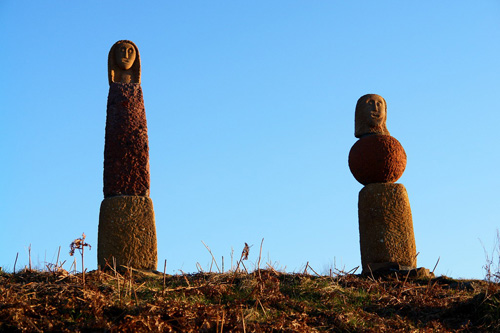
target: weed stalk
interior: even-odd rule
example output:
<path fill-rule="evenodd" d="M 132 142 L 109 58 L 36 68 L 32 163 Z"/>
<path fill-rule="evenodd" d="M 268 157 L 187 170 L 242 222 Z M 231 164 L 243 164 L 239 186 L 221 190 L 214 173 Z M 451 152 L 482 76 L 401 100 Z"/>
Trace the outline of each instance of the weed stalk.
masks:
<path fill-rule="evenodd" d="M 166 278 L 166 271 L 167 261 L 166 258 L 164 263 L 163 278 L 163 289 L 162 293 L 164 297 L 165 294 L 165 290 Z"/>
<path fill-rule="evenodd" d="M 16 257 L 14 265 L 13 273 L 15 274 L 16 272 L 16 266 L 18 258 L 18 254 L 19 254 L 17 251 L 16 256 Z"/>
<path fill-rule="evenodd" d="M 84 248 L 88 246 L 90 250 L 91 249 L 91 245 L 85 242 L 86 235 L 82 232 L 82 237 L 80 238 L 75 239 L 70 245 L 70 256 L 74 255 L 75 250 L 77 250 L 80 252 L 82 261 L 82 282 L 85 289 L 85 279 L 84 258 Z M 76 270 L 76 257 L 75 259 L 75 272 Z"/>
<path fill-rule="evenodd" d="M 31 243 L 28 248 L 29 258 L 29 270 L 31 273 L 32 268 L 31 261 Z"/>

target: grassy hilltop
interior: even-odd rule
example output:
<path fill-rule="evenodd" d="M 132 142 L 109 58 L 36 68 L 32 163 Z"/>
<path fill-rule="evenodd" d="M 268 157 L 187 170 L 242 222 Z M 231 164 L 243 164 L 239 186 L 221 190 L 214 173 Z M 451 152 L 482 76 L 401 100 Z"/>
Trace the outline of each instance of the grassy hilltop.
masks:
<path fill-rule="evenodd" d="M 300 274 L 281 273 L 271 267 L 249 273 L 239 270 L 226 273 L 205 273 L 174 275 L 143 273 L 129 269 L 120 274 L 116 271 L 93 271 L 85 274 L 85 285 L 82 274 L 71 274 L 58 266 L 43 272 L 26 269 L 17 273 L 0 273 L 0 331 L 24 331 L 35 332 L 50 331 L 175 332 L 303 332 L 326 331 L 363 332 L 412 332 L 500 331 L 500 284 L 476 280 L 455 280 L 445 277 L 421 279 L 396 272 L 382 277 L 353 275 L 343 272 L 332 273 L 328 276 L 320 276 L 311 270 Z"/>

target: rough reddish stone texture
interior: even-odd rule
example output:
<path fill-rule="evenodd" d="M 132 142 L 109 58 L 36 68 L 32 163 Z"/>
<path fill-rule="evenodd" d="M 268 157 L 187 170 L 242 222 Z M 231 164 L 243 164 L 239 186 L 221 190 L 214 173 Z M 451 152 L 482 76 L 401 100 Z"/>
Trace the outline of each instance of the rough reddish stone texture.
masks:
<path fill-rule="evenodd" d="M 367 185 L 360 191 L 358 206 L 361 256 L 363 272 L 369 272 L 368 266 L 378 267 L 378 264 L 394 263 L 411 268 L 416 268 L 416 249 L 410 204 L 406 190 L 403 184 L 381 183 Z"/>
<path fill-rule="evenodd" d="M 98 241 L 98 264 L 102 269 L 106 268 L 106 260 L 112 266 L 112 258 L 115 258 L 117 267 L 124 265 L 137 269 L 154 270 L 157 268 L 157 243 L 155 221 L 152 201 L 149 197 L 139 196 L 117 196 L 104 199 L 101 204 L 99 220 Z"/>
<path fill-rule="evenodd" d="M 149 162 L 149 151 L 146 118 L 141 85 L 137 84 L 111 83 L 108 97 L 104 157 L 104 196 L 108 197 L 120 195 L 136 195 L 149 196 L 150 183 Z"/>
<path fill-rule="evenodd" d="M 401 144 L 394 137 L 387 135 L 371 135 L 359 139 L 352 147 L 349 154 L 349 167 L 354 177 L 363 185 L 374 183 L 393 183 L 401 177 L 406 167 L 406 154 Z"/>

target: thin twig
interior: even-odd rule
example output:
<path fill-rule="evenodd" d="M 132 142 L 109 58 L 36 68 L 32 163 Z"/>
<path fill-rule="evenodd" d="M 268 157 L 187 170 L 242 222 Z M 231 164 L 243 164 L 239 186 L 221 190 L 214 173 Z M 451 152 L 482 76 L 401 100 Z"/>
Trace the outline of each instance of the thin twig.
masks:
<path fill-rule="evenodd" d="M 167 261 L 166 258 L 164 263 L 163 278 L 163 295 L 165 294 L 165 290 L 166 274 L 166 269 Z"/>
<path fill-rule="evenodd" d="M 165 289 L 165 292 L 173 292 L 183 290 L 190 290 L 199 289 L 204 287 L 207 285 L 203 285 L 199 286 L 187 286 L 189 287 L 184 286 L 180 286 L 175 288 Z"/>
<path fill-rule="evenodd" d="M 279 276 L 279 274 L 272 265 L 269 264 L 271 263 L 266 263 L 266 264 L 270 270 L 278 276 Z"/>
<path fill-rule="evenodd" d="M 221 327 L 220 332 L 223 333 L 223 328 L 224 324 L 225 314 L 224 310 L 222 310 L 222 314 Z"/>
<path fill-rule="evenodd" d="M 118 277 L 118 273 L 116 269 L 116 259 L 113 255 L 112 259 L 113 261 L 113 270 L 115 274 L 115 276 L 117 283 L 117 290 L 119 298 L 119 302 L 121 305 L 121 299 L 120 286 L 120 282 Z"/>
<path fill-rule="evenodd" d="M 32 268 L 31 263 L 32 263 L 31 260 L 31 243 L 28 248 L 29 256 L 29 270 L 30 272 Z"/>
<path fill-rule="evenodd" d="M 348 272 L 347 271 L 346 275 L 350 274 L 354 274 L 359 268 L 359 266 L 356 267 L 352 269 Z"/>
<path fill-rule="evenodd" d="M 16 256 L 16 257 L 14 265 L 14 272 L 13 272 L 15 275 L 16 271 L 16 265 L 18 258 L 18 254 L 19 254 L 17 251 Z"/>
<path fill-rule="evenodd" d="M 61 246 L 59 246 L 58 253 L 56 261 L 56 269 L 58 266 L 59 258 L 60 254 Z"/>
<path fill-rule="evenodd" d="M 437 267 L 440 260 L 440 257 L 438 257 L 438 259 L 431 273 L 434 274 L 434 272 Z"/>
<path fill-rule="evenodd" d="M 241 308 L 242 324 L 243 328 L 243 332 L 246 333 L 246 329 L 245 320 L 243 312 L 243 308 Z"/>
<path fill-rule="evenodd" d="M 188 280 L 185 272 L 181 270 L 180 270 L 189 288 L 190 286 L 191 288 L 190 284 L 189 280 Z"/>
<path fill-rule="evenodd" d="M 130 273 L 131 285 L 132 290 L 134 293 L 136 304 L 137 307 L 139 303 L 136 291 L 137 291 L 138 288 L 135 288 L 134 283 L 132 276 L 133 271 L 131 269 Z M 141 287 L 140 285 L 139 288 Z"/>
<path fill-rule="evenodd" d="M 375 278 L 373 274 L 373 272 L 369 264 L 366 266 L 368 266 L 371 276 L 372 279 L 375 283 Z"/>
<path fill-rule="evenodd" d="M 131 299 L 132 295 L 132 270 L 128 262 L 127 268 L 128 286 L 127 296 L 128 294 Z"/>
<path fill-rule="evenodd" d="M 259 298 L 258 300 L 257 300 L 260 306 L 264 313 L 264 315 L 267 315 L 267 312 L 263 306 Z"/>
<path fill-rule="evenodd" d="M 405 285 L 411 272 L 411 270 L 409 270 L 407 274 L 403 283 L 403 285 Z"/>
<path fill-rule="evenodd" d="M 319 277 L 321 277 L 320 273 L 319 275 L 309 264 L 309 268 Z"/>
<path fill-rule="evenodd" d="M 76 262 L 76 258 L 74 258 L 74 260 L 71 266 L 70 265 L 70 270 L 71 272 L 71 267 L 73 267 L 74 265 L 73 272 L 74 273 L 76 273 L 76 264 L 77 266 Z"/>
<path fill-rule="evenodd" d="M 248 271 L 246 267 L 242 261 L 241 263 L 244 268 L 246 273 L 248 274 Z"/>
<path fill-rule="evenodd" d="M 221 272 L 216 261 L 214 256 L 211 251 L 209 247 L 202 241 L 202 242 L 209 252 L 212 257 L 212 262 L 214 262 L 220 274 L 220 272 Z"/>
<path fill-rule="evenodd" d="M 261 258 L 262 250 L 264 239 L 265 238 L 262 238 L 260 247 L 259 256 L 258 260 L 257 267 L 259 274 L 260 277 L 260 266 Z"/>
<path fill-rule="evenodd" d="M 81 251 L 82 265 L 82 276 L 83 286 L 85 289 L 85 277 L 84 260 L 84 248 L 83 246 Z"/>
<path fill-rule="evenodd" d="M 231 247 L 231 256 L 230 254 L 231 258 L 231 270 L 233 270 L 233 259 L 234 249 L 235 248 Z"/>
<path fill-rule="evenodd" d="M 237 264 L 235 269 L 234 272 L 237 273 L 239 269 L 239 267 L 241 260 L 240 260 L 236 262 L 238 263 Z"/>

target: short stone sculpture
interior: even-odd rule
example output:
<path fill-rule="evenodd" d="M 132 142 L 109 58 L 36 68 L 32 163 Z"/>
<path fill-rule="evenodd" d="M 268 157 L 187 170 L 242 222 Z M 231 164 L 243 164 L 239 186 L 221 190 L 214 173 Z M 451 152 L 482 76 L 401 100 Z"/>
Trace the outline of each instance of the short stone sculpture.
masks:
<path fill-rule="evenodd" d="M 387 107 L 385 100 L 379 95 L 369 94 L 361 97 L 357 102 L 355 114 L 355 137 L 360 138 L 352 147 L 349 154 L 349 167 L 356 180 L 366 186 L 360 191 L 358 206 L 360 241 L 361 257 L 363 273 L 367 273 L 381 268 L 396 267 L 403 269 L 416 269 L 416 250 L 410 205 L 407 193 L 404 185 L 395 183 L 402 175 L 406 166 L 406 154 L 400 143 L 390 135 L 386 127 Z"/>
<path fill-rule="evenodd" d="M 108 56 L 108 78 L 110 86 L 112 82 L 124 83 L 136 83 L 140 84 L 140 56 L 136 45 L 130 41 L 122 40 L 124 41 L 119 41 L 112 46 Z"/>
<path fill-rule="evenodd" d="M 115 43 L 110 50 L 108 60 L 108 75 L 110 88 L 108 97 L 104 157 L 104 198 L 100 209 L 98 239 L 98 266 L 103 269 L 114 264 L 118 268 L 125 266 L 145 270 L 155 270 L 157 266 L 157 245 L 155 221 L 152 201 L 150 197 L 149 151 L 146 118 L 142 90 L 140 83 L 140 56 L 136 45 L 132 41 L 123 40 Z"/>

